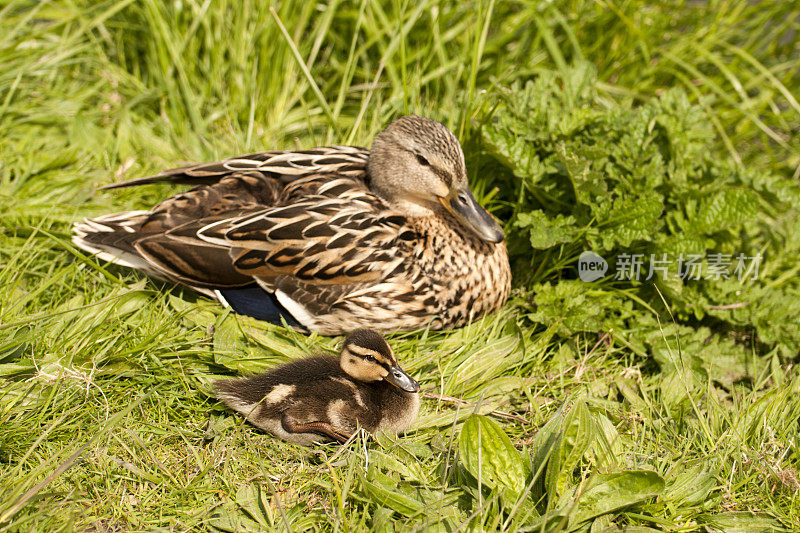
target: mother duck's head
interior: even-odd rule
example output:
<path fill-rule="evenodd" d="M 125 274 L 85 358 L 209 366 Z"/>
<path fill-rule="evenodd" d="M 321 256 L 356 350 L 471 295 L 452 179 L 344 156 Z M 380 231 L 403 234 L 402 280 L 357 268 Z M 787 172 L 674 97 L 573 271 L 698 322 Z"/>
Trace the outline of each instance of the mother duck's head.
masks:
<path fill-rule="evenodd" d="M 399 211 L 412 217 L 432 216 L 444 209 L 450 213 L 463 225 L 484 241 L 496 243 L 504 239 L 502 228 L 476 201 L 469 187 L 463 152 L 458 141 L 451 131 L 440 123 L 424 117 L 412 115 L 398 118 L 375 137 L 367 165 L 371 188 Z"/>

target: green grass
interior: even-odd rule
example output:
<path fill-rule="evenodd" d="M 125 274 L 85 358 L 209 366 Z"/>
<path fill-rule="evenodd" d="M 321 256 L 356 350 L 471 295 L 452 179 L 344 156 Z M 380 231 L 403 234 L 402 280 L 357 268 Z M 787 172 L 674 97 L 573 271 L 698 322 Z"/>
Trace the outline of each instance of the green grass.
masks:
<path fill-rule="evenodd" d="M 360 437 L 346 447 L 297 448 L 257 432 L 208 396 L 213 377 L 260 370 L 312 351 L 334 350 L 339 339 L 307 337 L 232 315 L 199 297 L 88 258 L 69 244 L 69 225 L 83 216 L 150 206 L 172 190 L 164 185 L 99 194 L 96 186 L 181 164 L 256 150 L 345 142 L 366 145 L 389 120 L 404 113 L 421 113 L 447 123 L 464 142 L 472 187 L 489 208 L 509 220 L 519 193 L 506 174 L 492 174 L 480 133 L 514 83 L 538 78 L 551 70 L 568 77 L 572 64 L 587 61 L 597 70 L 594 103 L 607 109 L 642 104 L 678 86 L 700 107 L 714 132 L 706 151 L 740 169 L 800 180 L 800 16 L 793 2 L 671 2 L 560 0 L 552 2 L 283 2 L 270 11 L 262 1 L 35 2 L 2 0 L 0 15 L 0 528 L 11 530 L 289 529 L 354 530 L 613 530 L 640 527 L 679 531 L 800 530 L 799 376 L 797 354 L 773 348 L 774 340 L 753 337 L 753 327 L 732 328 L 719 314 L 698 320 L 643 311 L 624 331 L 565 332 L 558 324 L 544 325 L 532 308 L 534 281 L 551 283 L 567 275 L 556 248 L 542 255 L 543 272 L 516 278 L 514 297 L 503 311 L 458 331 L 394 334 L 390 340 L 405 366 L 428 392 L 417 427 L 402 439 Z M 510 495 L 490 474 L 493 461 L 516 461 L 511 449 L 489 443 L 479 470 L 472 470 L 463 421 L 478 411 L 500 425 L 523 462 L 533 467 L 523 491 Z M 614 504 L 620 493 L 592 500 L 594 487 L 617 472 L 654 471 L 664 482 L 660 491 Z M 776 288 L 795 282 L 797 259 L 789 253 L 773 277 Z M 563 436 L 544 460 L 542 440 L 553 430 Z M 796 209 L 769 222 L 794 225 Z M 589 501 L 604 514 L 582 522 Z M 511 239 L 528 236 L 510 221 L 506 227 Z M 790 315 L 774 327 L 796 328 L 796 317 Z M 547 478 L 532 481 L 538 465 Z"/>

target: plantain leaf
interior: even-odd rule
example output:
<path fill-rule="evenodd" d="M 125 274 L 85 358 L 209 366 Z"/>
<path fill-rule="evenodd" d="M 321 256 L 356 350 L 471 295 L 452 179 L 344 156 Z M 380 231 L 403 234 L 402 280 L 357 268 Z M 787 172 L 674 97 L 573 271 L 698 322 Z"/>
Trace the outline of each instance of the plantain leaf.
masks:
<path fill-rule="evenodd" d="M 571 517 L 570 524 L 576 527 L 590 519 L 628 507 L 660 495 L 664 489 L 664 480 L 656 472 L 640 470 L 597 475 L 590 478 L 586 489 L 579 495 L 576 509 Z"/>
<path fill-rule="evenodd" d="M 526 479 L 530 471 L 520 453 L 516 450 L 508 437 L 498 425 L 486 416 L 474 414 L 467 419 L 462 429 L 459 441 L 459 450 L 461 461 L 469 473 L 487 487 L 508 490 L 515 494 L 519 494 L 526 488 Z"/>
<path fill-rule="evenodd" d="M 532 499 L 537 502 L 540 501 L 545 494 L 545 485 L 544 481 L 547 470 L 547 464 L 560 438 L 564 415 L 563 406 L 538 432 L 533 443 L 533 450 L 531 467 L 533 475 L 536 479 L 532 488 Z"/>
<path fill-rule="evenodd" d="M 382 476 L 378 473 L 370 471 L 370 479 L 362 478 L 361 482 L 363 486 L 365 494 L 377 505 L 389 508 L 405 516 L 413 516 L 423 511 L 425 506 L 422 502 L 398 491 L 396 484 L 392 485 L 387 476 Z"/>
<path fill-rule="evenodd" d="M 227 314 L 222 316 L 216 321 L 213 338 L 215 361 L 230 368 L 237 368 L 235 362 L 241 358 L 242 352 L 243 336 L 235 318 L 232 314 Z"/>
<path fill-rule="evenodd" d="M 707 500 L 709 495 L 716 485 L 716 477 L 712 474 L 704 469 L 703 465 L 698 465 L 693 468 L 684 471 L 675 476 L 665 489 L 664 496 L 665 501 L 674 502 L 674 505 L 682 507 L 688 507 L 702 504 Z"/>
<path fill-rule="evenodd" d="M 545 480 L 546 491 L 551 501 L 557 501 L 559 497 L 565 493 L 572 478 L 573 471 L 592 443 L 596 435 L 597 430 L 588 408 L 583 400 L 578 400 L 566 414 L 558 441 L 555 445 L 548 464 Z"/>
<path fill-rule="evenodd" d="M 727 513 L 707 516 L 705 522 L 706 530 L 712 533 L 770 533 L 778 531 L 788 531 L 781 527 L 779 522 L 765 513 L 754 514 L 742 512 L 743 513 Z"/>

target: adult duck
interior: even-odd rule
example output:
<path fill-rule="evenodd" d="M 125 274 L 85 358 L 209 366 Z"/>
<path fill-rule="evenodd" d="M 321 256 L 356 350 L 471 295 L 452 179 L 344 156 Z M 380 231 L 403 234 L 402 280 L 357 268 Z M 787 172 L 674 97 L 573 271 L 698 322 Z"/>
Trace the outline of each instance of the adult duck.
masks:
<path fill-rule="evenodd" d="M 367 327 L 387 332 L 424 328 L 441 329 L 459 327 L 503 305 L 510 291 L 510 270 L 502 228 L 476 201 L 468 185 L 463 152 L 455 136 L 442 124 L 417 115 L 398 118 L 376 136 L 371 150 L 339 145 L 308 150 L 259 152 L 212 163 L 187 166 L 104 187 L 109 189 L 160 182 L 196 185 L 191 190 L 168 198 L 149 211 L 127 211 L 84 220 L 73 227 L 75 245 L 103 260 L 140 270 L 151 276 L 190 287 L 220 301 L 238 313 L 327 335 L 336 335 Z"/>

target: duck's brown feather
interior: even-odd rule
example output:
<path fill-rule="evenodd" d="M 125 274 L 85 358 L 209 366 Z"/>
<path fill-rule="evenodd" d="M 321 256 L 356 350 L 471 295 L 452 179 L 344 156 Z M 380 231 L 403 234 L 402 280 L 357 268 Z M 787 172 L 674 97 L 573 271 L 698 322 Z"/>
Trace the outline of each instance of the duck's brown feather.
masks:
<path fill-rule="evenodd" d="M 447 214 L 415 219 L 391 209 L 385 201 L 370 190 L 365 168 L 368 152 L 361 148 L 334 147 L 298 152 L 264 152 L 218 162 L 175 169 L 150 178 L 117 184 L 123 186 L 162 181 L 201 184 L 191 190 L 167 199 L 148 212 L 109 215 L 77 224 L 75 243 L 87 250 L 101 252 L 113 261 L 115 252 L 126 254 L 120 263 L 142 269 L 151 275 L 190 286 L 214 295 L 212 290 L 247 286 L 255 282 L 273 294 L 305 328 L 328 336 L 372 326 L 382 331 L 457 327 L 501 306 L 510 291 L 510 272 L 504 243 L 485 243 Z"/>

